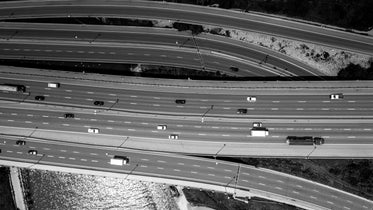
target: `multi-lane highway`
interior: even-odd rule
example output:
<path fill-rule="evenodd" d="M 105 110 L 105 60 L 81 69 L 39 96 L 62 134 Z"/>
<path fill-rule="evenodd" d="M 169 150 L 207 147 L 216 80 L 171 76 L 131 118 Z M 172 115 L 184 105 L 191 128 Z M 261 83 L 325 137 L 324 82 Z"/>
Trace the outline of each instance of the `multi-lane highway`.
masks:
<path fill-rule="evenodd" d="M 306 24 L 294 22 L 268 17 L 208 7 L 204 7 L 184 4 L 179 4 L 145 1 L 46 1 L 18 1 L 14 2 L 1 2 L 0 7 L 0 19 L 15 19 L 45 17 L 95 17 L 99 16 L 106 17 L 127 17 L 153 19 L 168 19 L 192 23 L 213 25 L 252 31 L 258 32 L 321 44 L 341 49 L 347 49 L 367 54 L 372 54 L 373 50 L 373 42 L 372 37 L 332 30 Z"/>
<path fill-rule="evenodd" d="M 239 190 L 251 191 L 251 195 L 274 199 L 283 202 L 311 209 L 321 208 L 322 209 L 368 209 L 372 208 L 373 202 L 323 185 L 313 183 L 306 180 L 280 173 L 240 164 L 206 159 L 182 156 L 166 153 L 142 152 L 120 148 L 101 147 L 92 145 L 71 143 L 67 142 L 57 142 L 34 139 L 31 138 L 26 140 L 26 145 L 17 145 L 16 141 L 23 138 L 2 136 L 0 145 L 2 150 L 0 156 L 2 160 L 20 161 L 29 163 L 29 167 L 37 168 L 37 165 L 50 165 L 82 169 L 96 170 L 116 173 L 163 178 L 166 183 L 168 179 L 179 180 L 181 184 L 187 182 L 200 183 L 202 189 L 206 184 L 229 188 L 228 192 L 235 192 Z M 113 155 L 120 155 L 130 157 L 129 165 L 121 166 L 110 165 L 109 162 Z M 27 152 L 30 150 L 35 150 L 39 153 L 33 156 Z"/>
<path fill-rule="evenodd" d="M 108 145 L 116 145 L 120 143 L 123 136 L 131 137 L 127 145 L 136 148 L 151 148 L 144 146 L 146 142 L 161 150 L 197 154 L 215 154 L 224 143 L 228 146 L 220 153 L 226 155 L 245 155 L 250 154 L 242 148 L 253 146 L 264 148 L 272 144 L 273 150 L 261 149 L 261 154 L 265 156 L 306 156 L 314 147 L 300 147 L 299 149 L 286 145 L 286 136 L 318 136 L 326 139 L 325 145 L 319 147 L 313 155 L 324 157 L 329 155 L 350 157 L 357 154 L 340 150 L 338 155 L 329 152 L 332 147 L 337 150 L 343 145 L 344 149 L 353 150 L 361 146 L 370 145 L 373 131 L 372 122 L 372 109 L 370 105 L 373 99 L 372 95 L 364 91 L 356 95 L 350 92 L 345 93 L 343 99 L 337 100 L 330 100 L 329 95 L 335 92 L 331 89 L 320 93 L 300 89 L 296 94 L 288 94 L 287 89 L 261 95 L 253 89 L 240 93 L 231 90 L 232 94 L 222 93 L 207 94 L 202 92 L 188 93 L 182 89 L 168 88 L 164 87 L 159 91 L 153 87 L 133 86 L 129 89 L 113 82 L 111 88 L 97 84 L 93 86 L 83 81 L 65 83 L 61 81 L 61 88 L 47 88 L 48 78 L 38 79 L 24 78 L 14 79 L 4 76 L 1 80 L 1 84 L 24 84 L 27 92 L 18 94 L 1 91 L 0 96 L 2 100 L 0 112 L 2 117 L 0 125 L 12 128 L 27 128 L 31 130 L 37 127 L 37 135 L 44 130 L 85 135 L 88 139 L 87 132 L 88 128 L 99 128 L 101 135 L 116 139 Z M 254 137 L 249 134 L 254 122 L 262 122 L 271 134 L 267 137 Z M 168 139 L 170 134 L 178 134 L 180 139 L 173 141 Z M 256 95 L 257 102 L 247 102 L 246 97 Z M 238 114 L 237 109 L 248 109 L 248 114 Z M 179 104 L 175 103 L 176 98 L 186 100 L 186 104 Z M 157 130 L 157 125 L 167 125 L 167 130 Z M 216 144 L 206 151 L 202 144 Z M 65 113 L 73 113 L 75 118 L 64 118 Z M 104 102 L 103 106 L 94 105 L 95 100 Z M 35 100 L 35 96 L 44 96 L 44 101 Z M 189 146 L 180 150 L 180 142 Z M 96 143 L 104 144 L 97 136 Z M 367 157 L 367 153 L 360 151 L 360 155 Z"/>
<path fill-rule="evenodd" d="M 188 66 L 199 70 L 203 64 L 209 70 L 218 70 L 224 73 L 240 76 L 274 76 L 323 76 L 321 72 L 301 62 L 274 51 L 222 37 L 209 35 L 201 35 L 193 37 L 189 33 L 151 28 L 108 26 L 87 25 L 83 27 L 78 25 L 27 23 L 0 23 L 0 36 L 5 39 L 0 40 L 1 52 L 4 58 L 35 59 L 51 59 L 52 53 L 58 52 L 54 60 L 78 60 L 98 62 L 133 62 L 154 64 L 165 64 L 184 67 Z M 119 55 L 107 60 L 103 54 L 104 50 L 99 50 L 99 46 L 114 47 L 108 51 Z M 131 48 L 137 47 L 137 49 L 128 49 L 124 55 L 118 48 L 119 46 Z M 50 42 L 46 47 L 30 45 L 35 42 L 41 43 Z M 196 44 L 202 53 L 202 65 L 196 50 Z M 236 73 L 229 70 L 232 66 L 241 69 Z M 258 65 L 266 56 L 270 56 L 263 65 Z M 82 46 L 78 51 L 74 45 Z M 186 50 L 184 55 L 178 52 Z M 25 43 L 24 47 L 16 44 Z M 60 54 L 67 51 L 66 55 Z M 64 45 L 62 50 L 60 45 Z M 156 49 L 146 49 L 147 47 Z M 71 49 L 66 48 L 70 45 Z M 82 53 L 73 53 L 77 51 Z"/>

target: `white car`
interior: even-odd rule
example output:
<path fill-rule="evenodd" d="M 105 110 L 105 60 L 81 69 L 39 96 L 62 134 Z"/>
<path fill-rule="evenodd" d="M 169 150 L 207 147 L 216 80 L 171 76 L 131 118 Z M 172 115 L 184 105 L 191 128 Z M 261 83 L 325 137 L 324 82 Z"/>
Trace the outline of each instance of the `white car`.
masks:
<path fill-rule="evenodd" d="M 343 94 L 342 93 L 338 93 L 336 94 L 332 94 L 330 95 L 330 99 L 333 100 L 343 99 Z"/>
<path fill-rule="evenodd" d="M 169 137 L 169 139 L 176 140 L 180 137 L 179 136 L 178 134 L 170 134 Z"/>
<path fill-rule="evenodd" d="M 260 122 L 254 122 L 253 125 L 254 129 L 256 127 L 262 127 L 262 123 Z"/>
<path fill-rule="evenodd" d="M 250 102 L 256 102 L 256 97 L 254 96 L 249 96 L 248 98 L 247 96 L 247 101 Z"/>
<path fill-rule="evenodd" d="M 92 133 L 97 134 L 99 133 L 99 129 L 97 128 L 89 128 L 88 131 L 88 133 Z"/>
<path fill-rule="evenodd" d="M 60 87 L 60 83 L 48 83 L 48 87 L 53 88 L 59 88 Z"/>
<path fill-rule="evenodd" d="M 157 128 L 157 130 L 166 130 L 167 129 L 167 125 L 158 125 Z"/>

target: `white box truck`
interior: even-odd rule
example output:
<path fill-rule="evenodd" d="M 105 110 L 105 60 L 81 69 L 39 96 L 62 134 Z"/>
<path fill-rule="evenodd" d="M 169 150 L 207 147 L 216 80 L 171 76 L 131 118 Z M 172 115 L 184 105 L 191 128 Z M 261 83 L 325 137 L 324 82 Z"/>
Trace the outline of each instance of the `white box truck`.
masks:
<path fill-rule="evenodd" d="M 111 158 L 110 163 L 112 165 L 116 165 L 121 166 L 129 164 L 129 158 L 124 156 L 113 156 L 115 157 Z"/>
<path fill-rule="evenodd" d="M 251 136 L 258 137 L 265 137 L 269 135 L 269 133 L 268 129 L 262 127 L 259 127 L 251 129 Z"/>

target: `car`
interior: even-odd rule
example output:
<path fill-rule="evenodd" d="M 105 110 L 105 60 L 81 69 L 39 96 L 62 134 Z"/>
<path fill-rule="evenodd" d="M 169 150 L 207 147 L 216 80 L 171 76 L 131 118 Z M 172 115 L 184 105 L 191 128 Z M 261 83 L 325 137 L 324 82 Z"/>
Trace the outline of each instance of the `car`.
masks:
<path fill-rule="evenodd" d="M 167 129 L 167 125 L 157 125 L 157 130 L 166 130 Z"/>
<path fill-rule="evenodd" d="M 169 137 L 169 139 L 176 140 L 180 137 L 179 136 L 178 134 L 170 134 Z"/>
<path fill-rule="evenodd" d="M 29 149 L 28 154 L 33 155 L 37 155 L 38 154 L 37 150 L 30 150 Z"/>
<path fill-rule="evenodd" d="M 337 94 L 332 94 L 330 95 L 330 99 L 333 100 L 343 99 L 343 94 L 341 93 L 335 93 Z"/>
<path fill-rule="evenodd" d="M 26 144 L 26 142 L 22 140 L 18 140 L 17 142 L 16 140 L 16 145 L 21 145 L 22 146 Z"/>
<path fill-rule="evenodd" d="M 260 122 L 254 122 L 253 125 L 253 127 L 262 127 L 262 123 Z"/>
<path fill-rule="evenodd" d="M 42 101 L 46 100 L 45 99 L 45 97 L 43 96 L 35 96 L 35 100 Z"/>
<path fill-rule="evenodd" d="M 237 109 L 237 114 L 246 114 L 247 113 L 247 109 Z"/>
<path fill-rule="evenodd" d="M 60 83 L 48 83 L 48 87 L 53 88 L 59 88 L 60 87 Z"/>
<path fill-rule="evenodd" d="M 99 106 L 103 106 L 104 104 L 104 102 L 102 101 L 94 101 L 94 105 Z"/>
<path fill-rule="evenodd" d="M 186 102 L 187 101 L 182 99 L 179 99 L 175 100 L 175 103 L 178 104 L 185 104 Z"/>
<path fill-rule="evenodd" d="M 313 139 L 315 144 L 317 145 L 321 145 L 325 143 L 325 139 L 321 137 L 314 137 L 314 139 Z"/>
<path fill-rule="evenodd" d="M 247 101 L 250 102 L 256 102 L 256 97 L 254 96 L 249 96 L 248 98 L 247 96 Z"/>
<path fill-rule="evenodd" d="M 239 70 L 239 68 L 233 66 L 232 65 L 229 69 L 234 72 L 238 72 Z"/>
<path fill-rule="evenodd" d="M 74 114 L 72 113 L 65 113 L 64 116 L 64 118 L 74 118 Z"/>
<path fill-rule="evenodd" d="M 97 128 L 88 128 L 88 133 L 92 133 L 97 134 L 99 133 L 99 129 Z"/>

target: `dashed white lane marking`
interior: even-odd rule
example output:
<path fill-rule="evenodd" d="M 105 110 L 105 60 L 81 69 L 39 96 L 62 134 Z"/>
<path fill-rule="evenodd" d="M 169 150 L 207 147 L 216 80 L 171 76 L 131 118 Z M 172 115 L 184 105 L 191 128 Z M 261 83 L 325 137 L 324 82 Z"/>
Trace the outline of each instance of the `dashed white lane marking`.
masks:
<path fill-rule="evenodd" d="M 112 130 L 114 128 L 110 127 L 106 127 L 106 129 Z"/>
<path fill-rule="evenodd" d="M 195 167 L 200 167 L 200 165 L 191 165 Z"/>
<path fill-rule="evenodd" d="M 81 152 L 75 151 L 72 152 L 76 154 L 80 153 Z"/>
<path fill-rule="evenodd" d="M 178 169 L 172 169 L 175 171 L 180 172 L 180 170 Z"/>
<path fill-rule="evenodd" d="M 86 159 L 80 159 L 80 160 L 85 162 L 86 161 L 88 160 Z"/>
<path fill-rule="evenodd" d="M 12 151 L 6 150 L 8 151 L 5 152 L 12 153 L 14 152 Z"/>
<path fill-rule="evenodd" d="M 93 99 L 89 98 L 85 99 L 88 101 L 93 101 Z"/>
<path fill-rule="evenodd" d="M 109 54 L 115 55 L 117 53 L 115 52 L 109 52 Z"/>
<path fill-rule="evenodd" d="M 305 110 L 302 108 L 296 108 L 296 110 Z"/>
<path fill-rule="evenodd" d="M 112 123 L 116 121 L 110 120 L 106 121 Z"/>
<path fill-rule="evenodd" d="M 218 129 L 219 129 L 219 127 L 214 126 L 211 128 Z"/>
<path fill-rule="evenodd" d="M 166 161 L 158 160 L 157 161 L 157 162 L 162 163 L 166 163 Z"/>
<path fill-rule="evenodd" d="M 231 129 L 235 130 L 239 129 L 237 127 L 232 127 Z"/>
<path fill-rule="evenodd" d="M 87 91 L 89 92 L 86 93 L 90 94 L 94 94 L 94 92 Z"/>
<path fill-rule="evenodd" d="M 258 183 L 259 185 L 266 186 L 266 184 L 262 183 Z"/>
<path fill-rule="evenodd" d="M 324 103 L 330 103 L 330 101 L 321 101 Z"/>
<path fill-rule="evenodd" d="M 249 175 L 250 177 L 250 173 L 243 172 L 242 174 L 245 175 Z"/>
<path fill-rule="evenodd" d="M 43 96 L 48 97 L 51 95 L 44 94 Z"/>
<path fill-rule="evenodd" d="M 148 125 L 150 123 L 144 122 L 140 123 L 143 125 Z"/>
<path fill-rule="evenodd" d="M 175 58 L 182 59 L 184 57 L 178 56 Z"/>
<path fill-rule="evenodd" d="M 167 57 L 167 55 L 160 55 L 160 57 Z"/>
<path fill-rule="evenodd" d="M 230 100 L 225 100 L 222 102 L 227 102 L 228 103 L 233 101 Z"/>
<path fill-rule="evenodd" d="M 116 101 L 107 101 L 110 103 L 116 103 Z"/>
<path fill-rule="evenodd" d="M 132 98 L 137 98 L 139 96 L 133 95 L 129 96 Z"/>
<path fill-rule="evenodd" d="M 30 121 L 25 121 L 25 123 L 33 123 Z"/>
<path fill-rule="evenodd" d="M 329 108 L 323 108 L 320 110 L 329 110 Z"/>
<path fill-rule="evenodd" d="M 17 151 L 19 152 L 15 152 L 18 154 L 22 154 L 24 152 Z"/>
<path fill-rule="evenodd" d="M 183 125 L 177 125 L 177 127 L 183 127 Z"/>
<path fill-rule="evenodd" d="M 229 179 L 231 179 L 233 177 L 225 176 L 224 177 L 224 178 Z"/>
<path fill-rule="evenodd" d="M 202 128 L 202 126 L 193 126 L 196 128 Z"/>
<path fill-rule="evenodd" d="M 306 103 L 306 101 L 296 101 L 299 103 Z"/>
<path fill-rule="evenodd" d="M 355 103 L 357 101 L 347 101 L 350 103 Z"/>
<path fill-rule="evenodd" d="M 109 96 L 117 96 L 117 94 L 109 94 Z"/>
<path fill-rule="evenodd" d="M 206 134 L 200 133 L 197 135 L 202 136 L 206 136 Z"/>
<path fill-rule="evenodd" d="M 67 157 L 60 156 L 57 158 L 64 159 Z"/>
<path fill-rule="evenodd" d="M 144 161 L 149 161 L 149 159 L 140 159 Z"/>
<path fill-rule="evenodd" d="M 27 116 L 31 117 L 35 116 L 32 114 L 27 114 Z"/>
<path fill-rule="evenodd" d="M 344 128 L 343 130 L 348 131 L 352 130 L 349 128 Z"/>
<path fill-rule="evenodd" d="M 59 150 L 62 152 L 67 152 L 67 150 Z"/>
<path fill-rule="evenodd" d="M 96 153 L 88 153 L 91 155 L 99 155 Z"/>
<path fill-rule="evenodd" d="M 126 129 L 129 131 L 137 131 L 134 129 Z"/>
<path fill-rule="evenodd" d="M 144 54 L 144 56 L 150 56 L 150 54 Z"/>
<path fill-rule="evenodd" d="M 133 105 L 137 105 L 137 103 L 132 102 L 129 104 Z"/>
<path fill-rule="evenodd" d="M 324 128 L 324 130 L 333 130 L 330 128 Z"/>
<path fill-rule="evenodd" d="M 228 110 L 232 109 L 229 107 L 223 107 L 223 109 Z"/>
<path fill-rule="evenodd" d="M 231 172 L 233 170 L 225 169 L 224 170 L 224 171 Z"/>
<path fill-rule="evenodd" d="M 329 201 L 327 201 L 327 203 L 331 204 L 335 204 L 333 202 Z"/>
<path fill-rule="evenodd" d="M 147 166 L 145 165 L 140 165 L 140 167 L 147 168 Z"/>
<path fill-rule="evenodd" d="M 95 160 L 91 160 L 91 162 L 93 162 L 97 163 L 99 161 Z"/>
<path fill-rule="evenodd" d="M 157 104 L 153 104 L 153 106 L 155 106 L 159 107 L 161 105 Z"/>
<path fill-rule="evenodd" d="M 75 160 L 77 158 L 69 157 L 70 160 Z"/>
<path fill-rule="evenodd" d="M 55 156 L 51 155 L 47 155 L 47 157 L 53 158 Z"/>
<path fill-rule="evenodd" d="M 362 130 L 368 131 L 372 130 L 370 128 L 366 128 Z"/>
<path fill-rule="evenodd" d="M 298 194 L 300 193 L 296 191 L 292 191 L 293 193 Z"/>
<path fill-rule="evenodd" d="M 179 108 L 183 108 L 185 106 L 180 105 L 176 106 Z"/>
<path fill-rule="evenodd" d="M 158 97 L 153 97 L 153 99 L 161 99 Z"/>
<path fill-rule="evenodd" d="M 89 119 L 92 121 L 97 121 L 97 119 Z"/>
<path fill-rule="evenodd" d="M 302 188 L 304 187 L 300 185 L 296 185 L 297 187 Z"/>
<path fill-rule="evenodd" d="M 9 122 L 14 122 L 14 120 L 6 120 Z"/>
<path fill-rule="evenodd" d="M 279 103 L 281 101 L 272 101 L 272 103 Z"/>
<path fill-rule="evenodd" d="M 222 136 L 227 137 L 231 136 L 228 134 L 223 134 Z"/>
<path fill-rule="evenodd" d="M 49 148 L 43 148 L 43 150 L 52 150 Z"/>
<path fill-rule="evenodd" d="M 68 124 L 61 124 L 64 126 L 71 126 Z"/>
<path fill-rule="evenodd" d="M 344 206 L 344 209 L 348 209 L 349 210 L 351 208 Z"/>
<path fill-rule="evenodd" d="M 176 163 L 179 165 L 186 165 L 183 163 Z"/>
<path fill-rule="evenodd" d="M 314 189 L 312 190 L 315 192 L 320 192 L 318 190 Z"/>
<path fill-rule="evenodd" d="M 11 115 L 16 116 L 18 114 L 16 113 L 11 113 Z"/>
<path fill-rule="evenodd" d="M 206 167 L 209 169 L 216 169 L 213 167 Z"/>
<path fill-rule="evenodd" d="M 85 125 L 82 127 L 89 128 L 92 126 L 86 125 Z"/>
<path fill-rule="evenodd" d="M 261 178 L 266 179 L 266 177 L 260 175 L 257 177 Z"/>
<path fill-rule="evenodd" d="M 281 180 L 277 180 L 277 182 L 281 183 L 285 183 Z"/>
<path fill-rule="evenodd" d="M 89 54 L 94 54 L 96 52 L 92 51 L 88 51 Z"/>
<path fill-rule="evenodd" d="M 199 172 L 193 171 L 191 171 L 191 173 L 196 174 Z"/>
<path fill-rule="evenodd" d="M 164 169 L 163 167 L 157 167 L 157 169 L 161 170 L 165 170 Z"/>
<path fill-rule="evenodd" d="M 207 109 L 209 107 L 207 107 L 206 107 L 203 106 L 198 108 L 202 109 Z"/>
<path fill-rule="evenodd" d="M 154 130 L 150 132 L 157 133 L 159 132 L 157 130 Z"/>
<path fill-rule="evenodd" d="M 127 124 L 131 124 L 131 122 L 130 121 L 126 121 L 123 123 Z"/>
<path fill-rule="evenodd" d="M 346 110 L 357 110 L 354 108 L 349 108 Z"/>
<path fill-rule="evenodd" d="M 286 128 L 286 130 L 294 130 L 294 128 Z"/>
<path fill-rule="evenodd" d="M 312 128 L 304 128 L 304 130 L 312 130 Z"/>
<path fill-rule="evenodd" d="M 248 180 L 241 180 L 244 182 L 248 182 Z"/>
<path fill-rule="evenodd" d="M 346 138 L 357 138 L 354 136 L 349 136 Z"/>
<path fill-rule="evenodd" d="M 284 188 L 279 187 L 275 187 L 275 189 L 282 190 Z"/>
<path fill-rule="evenodd" d="M 271 110 L 278 110 L 278 108 L 271 108 Z"/>
<path fill-rule="evenodd" d="M 215 176 L 215 174 L 208 174 L 208 176 Z"/>
<path fill-rule="evenodd" d="M 315 199 L 316 199 L 318 198 L 314 196 L 310 196 L 310 198 Z"/>
<path fill-rule="evenodd" d="M 72 90 L 64 90 L 67 92 L 72 92 Z"/>

